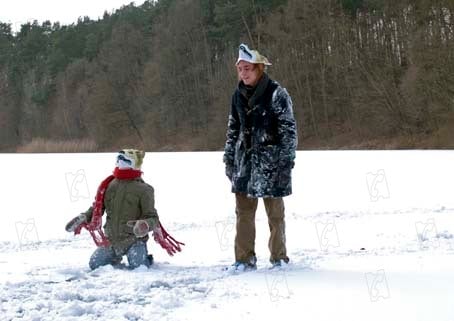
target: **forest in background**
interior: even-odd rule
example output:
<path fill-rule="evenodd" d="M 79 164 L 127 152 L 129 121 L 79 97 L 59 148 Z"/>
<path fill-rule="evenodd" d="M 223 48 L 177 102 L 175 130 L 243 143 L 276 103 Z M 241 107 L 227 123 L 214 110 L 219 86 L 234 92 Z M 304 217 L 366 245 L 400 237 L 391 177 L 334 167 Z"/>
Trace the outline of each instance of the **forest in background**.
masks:
<path fill-rule="evenodd" d="M 268 70 L 269 75 L 286 87 L 292 97 L 298 127 L 299 149 L 376 148 L 454 148 L 454 0 L 228 0 L 158 0 L 136 6 L 132 3 L 104 16 L 96 21 L 81 17 L 76 23 L 67 26 L 48 22 L 23 24 L 18 32 L 13 32 L 10 24 L 0 22 L 0 151 L 13 152 L 33 142 L 75 142 L 77 151 L 109 151 L 127 146 L 142 148 L 148 151 L 207 151 L 223 149 L 231 95 L 237 83 L 235 64 L 239 43 L 245 42 L 268 57 L 273 64 Z"/>

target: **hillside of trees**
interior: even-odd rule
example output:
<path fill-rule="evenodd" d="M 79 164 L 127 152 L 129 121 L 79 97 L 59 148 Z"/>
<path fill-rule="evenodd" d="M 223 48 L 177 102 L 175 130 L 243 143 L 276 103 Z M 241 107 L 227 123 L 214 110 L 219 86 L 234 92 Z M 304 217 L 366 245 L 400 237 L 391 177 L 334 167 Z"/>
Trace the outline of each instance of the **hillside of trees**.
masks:
<path fill-rule="evenodd" d="M 70 26 L 47 22 L 23 24 L 18 32 L 13 32 L 9 24 L 0 22 L 0 151 L 11 152 L 36 140 L 61 142 L 70 141 L 90 142 L 91 150 L 106 151 L 128 146 L 154 151 L 223 150 L 231 95 L 237 83 L 235 64 L 238 46 L 242 41 L 259 50 L 274 64 L 267 70 L 270 76 L 281 83 L 291 94 L 297 119 L 300 149 L 375 148 L 454 148 L 454 0 L 412 0 L 160 0 L 145 2 L 142 6 L 127 5 L 95 21 L 83 17 Z"/>

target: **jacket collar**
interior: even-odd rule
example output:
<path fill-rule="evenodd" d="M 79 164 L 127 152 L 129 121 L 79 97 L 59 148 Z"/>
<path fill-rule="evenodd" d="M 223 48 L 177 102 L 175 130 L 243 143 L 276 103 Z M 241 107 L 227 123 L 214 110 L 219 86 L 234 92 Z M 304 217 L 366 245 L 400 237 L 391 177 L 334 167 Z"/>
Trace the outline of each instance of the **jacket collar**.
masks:
<path fill-rule="evenodd" d="M 261 78 L 258 82 L 255 87 L 246 86 L 241 80 L 239 83 L 238 88 L 241 94 L 247 99 L 248 99 L 248 103 L 249 107 L 253 107 L 256 103 L 256 102 L 264 93 L 268 85 L 269 80 L 270 80 L 267 74 L 265 73 L 264 72 Z"/>

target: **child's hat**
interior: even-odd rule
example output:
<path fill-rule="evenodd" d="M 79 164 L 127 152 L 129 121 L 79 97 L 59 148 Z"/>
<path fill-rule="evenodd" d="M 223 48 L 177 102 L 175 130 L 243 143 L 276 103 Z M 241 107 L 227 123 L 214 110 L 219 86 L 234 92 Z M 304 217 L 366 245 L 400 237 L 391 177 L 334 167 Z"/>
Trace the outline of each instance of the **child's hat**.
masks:
<path fill-rule="evenodd" d="M 272 65 L 266 57 L 260 54 L 257 50 L 250 50 L 246 44 L 241 44 L 239 47 L 239 54 L 238 59 L 236 63 L 237 64 L 237 66 L 240 61 L 245 61 L 253 64 L 257 64 Z"/>
<path fill-rule="evenodd" d="M 144 156 L 145 156 L 145 152 L 141 150 L 133 149 L 124 149 L 120 151 L 119 152 L 117 156 L 116 165 L 119 169 L 131 169 L 140 170 L 142 165 Z"/>

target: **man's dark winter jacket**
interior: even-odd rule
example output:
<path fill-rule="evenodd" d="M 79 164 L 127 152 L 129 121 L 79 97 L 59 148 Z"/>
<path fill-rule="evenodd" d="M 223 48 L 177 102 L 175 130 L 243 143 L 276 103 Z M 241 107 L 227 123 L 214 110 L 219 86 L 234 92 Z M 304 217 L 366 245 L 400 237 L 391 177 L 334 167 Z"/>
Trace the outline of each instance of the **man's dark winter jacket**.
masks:
<path fill-rule="evenodd" d="M 227 138 L 225 146 L 224 161 L 226 165 L 226 172 L 232 183 L 232 193 L 245 193 L 251 197 L 282 197 L 292 194 L 291 179 L 291 171 L 293 167 L 297 142 L 296 124 L 293 113 L 291 99 L 285 88 L 284 88 L 264 74 L 255 88 L 246 87 L 242 81 L 233 95 L 228 125 Z"/>

